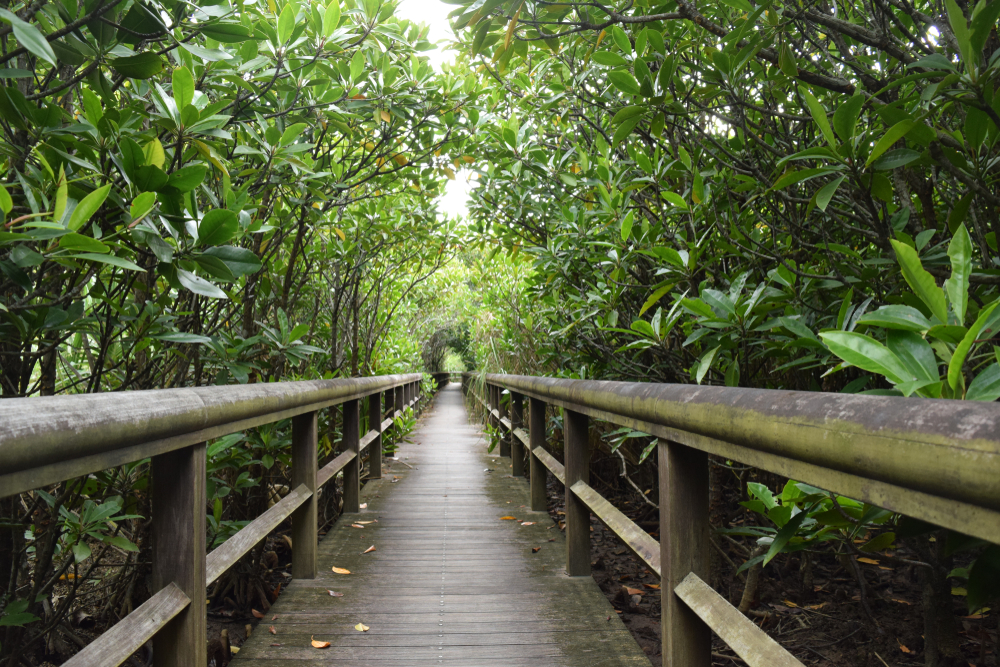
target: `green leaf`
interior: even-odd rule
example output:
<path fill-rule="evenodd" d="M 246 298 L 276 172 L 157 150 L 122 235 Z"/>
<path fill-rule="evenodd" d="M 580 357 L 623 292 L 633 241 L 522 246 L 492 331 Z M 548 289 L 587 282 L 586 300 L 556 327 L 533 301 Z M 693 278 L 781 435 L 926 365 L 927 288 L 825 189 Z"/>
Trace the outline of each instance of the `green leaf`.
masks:
<path fill-rule="evenodd" d="M 259 258 L 250 250 L 243 248 L 231 246 L 218 246 L 207 249 L 203 254 L 213 256 L 218 258 L 225 262 L 234 276 L 238 277 L 255 273 L 262 268 L 262 264 Z"/>
<path fill-rule="evenodd" d="M 798 69 L 793 55 L 790 48 L 787 44 L 782 44 L 779 50 L 779 68 L 787 77 L 794 77 L 798 75 Z"/>
<path fill-rule="evenodd" d="M 914 292 L 927 306 L 935 317 L 943 324 L 948 324 L 947 306 L 944 292 L 937 285 L 933 277 L 923 268 L 916 250 L 908 245 L 893 239 L 891 243 L 894 249 L 903 274 L 904 278 Z"/>
<path fill-rule="evenodd" d="M 787 521 L 781 528 L 775 536 L 762 562 L 765 565 L 784 549 L 790 540 L 795 536 L 805 519 L 808 518 L 809 511 L 805 510 L 801 510 Z"/>
<path fill-rule="evenodd" d="M 662 192 L 662 197 L 674 206 L 686 209 L 688 208 L 687 202 L 679 195 L 673 192 L 668 191 L 663 193 Z"/>
<path fill-rule="evenodd" d="M 629 211 L 622 221 L 621 226 L 621 237 L 623 242 L 627 240 L 631 233 L 634 217 L 634 211 Z"/>
<path fill-rule="evenodd" d="M 825 109 L 813 95 L 805 87 L 800 87 L 799 90 L 805 99 L 815 123 L 817 124 L 828 144 L 835 149 L 837 148 L 837 143 L 830 125 Z"/>
<path fill-rule="evenodd" d="M 192 190 L 203 182 L 208 170 L 208 166 L 204 164 L 195 164 L 184 167 L 173 172 L 169 176 L 168 185 L 183 193 L 188 192 Z"/>
<path fill-rule="evenodd" d="M 917 125 L 916 121 L 910 120 L 903 120 L 892 126 L 875 145 L 865 165 L 867 167 L 889 149 L 891 146 L 904 137 Z"/>
<path fill-rule="evenodd" d="M 279 140 L 279 146 L 286 146 L 295 142 L 296 140 L 309 125 L 306 123 L 296 123 L 286 128 Z"/>
<path fill-rule="evenodd" d="M 783 174 L 771 187 L 772 190 L 777 190 L 830 173 L 836 173 L 837 169 L 827 168 L 811 168 L 813 169 L 790 170 Z"/>
<path fill-rule="evenodd" d="M 823 186 L 816 194 L 816 206 L 822 210 L 825 211 L 836 191 L 846 177 L 845 175 L 842 175 Z"/>
<path fill-rule="evenodd" d="M 964 14 L 955 0 L 945 0 L 945 4 L 947 11 L 949 22 L 959 47 L 963 62 L 967 68 L 975 67 L 978 63 L 978 59 L 972 49 L 971 40 L 971 34 Z"/>
<path fill-rule="evenodd" d="M 578 182 L 576 178 L 572 175 L 563 173 L 559 173 L 558 176 L 560 181 L 569 187 L 575 187 Z"/>
<path fill-rule="evenodd" d="M 696 374 L 696 382 L 700 385 L 705 376 L 710 369 L 715 357 L 720 349 L 719 345 L 704 354 L 699 362 Z"/>
<path fill-rule="evenodd" d="M 106 255 L 88 252 L 67 256 L 73 259 L 80 259 L 102 263 L 121 268 L 134 271 L 145 272 L 145 270 L 129 260 L 111 255 Z"/>
<path fill-rule="evenodd" d="M 625 53 L 630 54 L 632 53 L 632 45 L 628 37 L 622 28 L 618 25 L 614 25 L 611 30 L 614 41 L 619 48 Z"/>
<path fill-rule="evenodd" d="M 622 67 L 627 66 L 629 61 L 620 55 L 609 51 L 597 51 L 592 55 L 592 59 L 600 65 L 607 67 Z"/>
<path fill-rule="evenodd" d="M 277 36 L 279 45 L 283 45 L 287 43 L 295 27 L 296 10 L 292 3 L 290 2 L 285 5 L 280 14 L 277 23 Z"/>
<path fill-rule="evenodd" d="M 903 330 L 889 330 L 887 337 L 887 347 L 902 363 L 915 378 L 922 381 L 937 382 L 941 379 L 935 355 L 931 346 L 919 333 Z"/>
<path fill-rule="evenodd" d="M 630 105 L 632 106 L 627 106 L 618 111 L 612 119 L 612 124 L 619 124 L 629 119 L 642 115 L 648 108 L 644 105 Z"/>
<path fill-rule="evenodd" d="M 931 322 L 918 310 L 910 306 L 900 305 L 890 305 L 881 307 L 875 311 L 866 313 L 857 320 L 858 325 L 864 324 L 878 326 L 890 329 L 913 331 L 920 332 L 929 330 L 932 326 Z"/>
<path fill-rule="evenodd" d="M 172 76 L 172 94 L 178 109 L 183 110 L 192 102 L 195 90 L 195 85 L 193 77 L 190 71 L 185 67 L 178 67 L 174 69 Z"/>
<path fill-rule="evenodd" d="M 211 38 L 219 42 L 229 44 L 236 43 L 240 43 L 251 39 L 251 30 L 239 23 L 217 23 L 205 26 L 201 28 L 202 33 Z"/>
<path fill-rule="evenodd" d="M 948 366 L 948 382 L 953 390 L 957 389 L 962 375 L 963 366 L 967 356 L 983 329 L 994 309 L 1000 305 L 1000 301 L 995 301 L 981 310 L 975 323 L 971 326 L 962 340 L 956 347 Z"/>
<path fill-rule="evenodd" d="M 350 72 L 352 81 L 355 82 L 359 81 L 360 77 L 364 72 L 366 61 L 360 48 L 355 53 L 351 60 L 350 67 Z"/>
<path fill-rule="evenodd" d="M 46 61 L 55 67 L 59 64 L 55 53 L 47 40 L 37 27 L 24 21 L 11 12 L 5 9 L 0 9 L 0 18 L 11 24 L 16 41 L 33 55 Z"/>
<path fill-rule="evenodd" d="M 198 244 L 211 246 L 222 245 L 231 240 L 238 230 L 238 216 L 233 212 L 226 209 L 213 209 L 205 214 L 198 228 Z"/>
<path fill-rule="evenodd" d="M 91 218 L 103 204 L 112 187 L 110 183 L 91 192 L 80 201 L 74 210 L 71 216 L 68 224 L 68 228 L 74 231 L 78 230 L 84 225 L 89 222 Z"/>
<path fill-rule="evenodd" d="M 882 551 L 891 548 L 895 540 L 896 536 L 894 532 L 885 532 L 873 538 L 858 548 L 860 551 L 870 553 Z"/>
<path fill-rule="evenodd" d="M 163 68 L 163 60 L 156 54 L 152 52 L 145 52 L 138 55 L 111 59 L 109 63 L 113 69 L 120 74 L 128 78 L 141 79 L 148 79 L 160 73 Z"/>
<path fill-rule="evenodd" d="M 110 252 L 110 248 L 105 244 L 98 240 L 76 233 L 71 233 L 60 237 L 58 244 L 61 249 L 73 251 L 83 252 L 106 253 Z"/>
<path fill-rule="evenodd" d="M 653 306 L 675 286 L 671 282 L 654 291 L 646 300 L 639 312 L 639 316 L 641 316 Z"/>
<path fill-rule="evenodd" d="M 872 168 L 879 171 L 894 169 L 912 163 L 921 157 L 921 154 L 915 150 L 903 148 L 891 150 L 886 153 L 873 164 Z"/>
<path fill-rule="evenodd" d="M 324 14 L 323 23 L 323 32 L 325 37 L 328 38 L 334 33 L 339 24 L 341 16 L 341 10 L 339 0 L 332 0 L 327 6 Z"/>
<path fill-rule="evenodd" d="M 1000 15 L 1000 2 L 994 0 L 981 9 L 982 2 L 977 4 L 976 10 L 973 14 L 971 22 L 971 33 L 970 37 L 971 45 L 971 49 L 973 53 L 981 53 L 988 38 Z"/>
<path fill-rule="evenodd" d="M 612 139 L 612 144 L 617 145 L 629 135 L 636 126 L 640 122 L 641 118 L 633 118 L 628 120 L 627 120 L 620 125 L 615 132 Z"/>
<path fill-rule="evenodd" d="M 187 289 L 195 293 L 212 298 L 225 299 L 229 299 L 225 292 L 215 285 L 203 279 L 192 273 L 182 269 L 177 269 L 177 276 L 180 283 Z"/>
<path fill-rule="evenodd" d="M 212 342 L 212 338 L 207 336 L 203 336 L 195 334 L 182 332 L 174 332 L 176 333 L 160 334 L 150 336 L 151 338 L 167 342 L 185 343 L 192 344 L 206 344 Z M 235 434 L 238 438 L 241 434 Z"/>
<path fill-rule="evenodd" d="M 838 106 L 834 114 L 833 121 L 833 126 L 841 141 L 846 142 L 851 142 L 854 137 L 855 130 L 860 113 L 865 101 L 865 97 L 859 93 L 853 96 Z"/>
<path fill-rule="evenodd" d="M 92 552 L 89 546 L 85 543 L 81 541 L 76 543 L 72 546 L 72 550 L 76 562 L 79 563 L 90 557 Z"/>
<path fill-rule="evenodd" d="M 895 384 L 915 379 L 898 358 L 890 350 L 874 339 L 866 335 L 854 332 L 823 332 L 818 335 L 825 342 L 832 353 L 844 361 L 863 370 L 882 375 Z"/>
<path fill-rule="evenodd" d="M 5 215 L 9 215 L 13 207 L 13 201 L 5 187 L 0 184 L 0 210 L 2 210 Z"/>
<path fill-rule="evenodd" d="M 948 254 L 951 259 L 952 269 L 952 274 L 944 283 L 944 289 L 953 310 L 959 323 L 964 323 L 967 308 L 968 298 L 969 279 L 972 268 L 972 244 L 970 236 L 964 224 L 961 224 L 955 232 L 948 248 Z"/>
<path fill-rule="evenodd" d="M 620 71 L 616 70 L 609 73 L 608 78 L 613 85 L 621 91 L 627 94 L 634 95 L 641 95 L 640 85 L 633 75 L 626 71 Z"/>
<path fill-rule="evenodd" d="M 976 378 L 970 383 L 965 396 L 965 400 L 984 401 L 996 401 L 1000 396 L 1000 364 L 994 362 L 976 376 Z"/>

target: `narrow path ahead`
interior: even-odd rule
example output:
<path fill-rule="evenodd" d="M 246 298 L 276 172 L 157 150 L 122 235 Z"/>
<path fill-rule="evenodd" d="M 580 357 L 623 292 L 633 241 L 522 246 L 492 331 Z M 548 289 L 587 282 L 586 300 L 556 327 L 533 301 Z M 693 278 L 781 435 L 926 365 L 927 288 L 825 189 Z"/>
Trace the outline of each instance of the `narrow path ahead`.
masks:
<path fill-rule="evenodd" d="M 564 573 L 565 539 L 546 513 L 531 513 L 527 483 L 510 476 L 510 459 L 488 455 L 479 427 L 469 425 L 459 385 L 449 384 L 439 394 L 411 437 L 415 444 L 404 445 L 381 479 L 368 482 L 361 496 L 368 509 L 343 516 L 320 544 L 317 579 L 293 581 L 239 652 L 236 667 L 272 667 L 305 664 L 349 666 L 403 665 L 492 666 L 646 666 L 650 664 L 591 577 L 570 578 Z M 310 637 L 332 644 L 324 650 L 311 647 Z M 349 569 L 349 576 L 332 573 L 333 566 Z M 370 628 L 365 633 L 354 629 L 359 622 Z"/>

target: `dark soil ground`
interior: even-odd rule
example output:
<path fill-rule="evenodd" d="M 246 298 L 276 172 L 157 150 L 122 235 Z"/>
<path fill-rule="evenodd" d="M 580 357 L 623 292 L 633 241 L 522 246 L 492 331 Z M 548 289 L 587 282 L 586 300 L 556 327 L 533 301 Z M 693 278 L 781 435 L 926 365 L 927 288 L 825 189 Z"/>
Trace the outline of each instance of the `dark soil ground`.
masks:
<path fill-rule="evenodd" d="M 802 591 L 801 560 L 795 555 L 780 555 L 763 570 L 758 595 L 748 616 L 804 664 L 870 667 L 915 667 L 925 665 L 923 632 L 922 589 L 912 566 L 892 566 L 878 554 L 858 565 L 866 584 L 865 596 L 872 615 L 865 613 L 857 579 L 845 570 L 835 553 L 812 555 L 812 591 Z M 592 575 L 655 667 L 661 664 L 660 614 L 661 610 L 659 580 L 618 538 L 592 515 Z M 969 616 L 962 597 L 956 595 L 953 600 L 961 656 L 954 667 L 992 667 L 997 665 L 997 613 Z M 746 560 L 753 543 L 747 538 L 732 540 L 714 534 L 715 556 L 711 585 L 734 605 L 738 605 L 743 594 L 744 580 L 736 575 L 736 568 Z M 658 511 L 650 515 L 650 507 L 632 491 L 617 494 L 611 489 L 602 489 L 599 482 L 594 485 L 612 503 L 657 538 Z M 560 525 L 564 518 L 564 486 L 549 474 L 547 487 L 550 517 Z M 721 666 L 745 664 L 718 638 L 713 636 L 713 664 Z M 901 547 L 892 551 L 896 558 L 917 559 L 913 552 Z M 740 507 L 735 487 L 727 507 Z M 747 520 L 740 511 L 733 522 Z"/>

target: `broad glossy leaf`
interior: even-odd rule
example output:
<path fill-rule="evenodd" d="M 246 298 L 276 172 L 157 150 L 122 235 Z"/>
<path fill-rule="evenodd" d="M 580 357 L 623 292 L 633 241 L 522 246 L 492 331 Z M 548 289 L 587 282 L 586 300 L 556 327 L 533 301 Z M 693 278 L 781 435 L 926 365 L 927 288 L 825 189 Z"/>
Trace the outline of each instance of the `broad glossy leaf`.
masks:
<path fill-rule="evenodd" d="M 61 249 L 80 252 L 106 253 L 110 252 L 110 248 L 105 244 L 99 240 L 76 233 L 72 233 L 60 237 L 58 244 Z"/>
<path fill-rule="evenodd" d="M 994 362 L 978 374 L 974 380 L 970 383 L 965 396 L 965 400 L 986 401 L 994 401 L 1000 398 L 1000 363 Z"/>
<path fill-rule="evenodd" d="M 916 250 L 908 245 L 893 239 L 891 243 L 895 251 L 904 278 L 914 292 L 927 306 L 935 317 L 943 324 L 948 324 L 947 306 L 943 290 L 937 284 L 933 277 L 923 268 Z"/>
<path fill-rule="evenodd" d="M 948 366 L 948 381 L 952 389 L 957 389 L 960 381 L 965 360 L 996 307 L 1000 305 L 1000 301 L 995 301 L 981 310 L 976 321 L 970 328 L 962 340 L 956 347 Z"/>
<path fill-rule="evenodd" d="M 0 18 L 11 24 L 16 41 L 32 54 L 48 62 L 54 66 L 58 66 L 57 57 L 48 41 L 35 25 L 25 22 L 15 14 L 6 9 L 0 9 Z"/>
<path fill-rule="evenodd" d="M 93 253 L 88 252 L 67 256 L 74 259 L 79 259 L 98 262 L 125 269 L 134 271 L 145 272 L 145 270 L 128 259 L 117 257 L 113 255 L 109 255 Z"/>
<path fill-rule="evenodd" d="M 194 164 L 182 168 L 170 174 L 168 185 L 183 193 L 191 191 L 203 182 L 208 170 L 208 166 L 203 164 Z"/>
<path fill-rule="evenodd" d="M 626 71 L 620 71 L 616 70 L 609 73 L 608 78 L 611 83 L 622 92 L 632 95 L 641 95 L 639 83 L 633 75 Z"/>
<path fill-rule="evenodd" d="M 948 252 L 952 266 L 952 275 L 944 282 L 944 289 L 953 310 L 959 323 L 964 323 L 968 301 L 969 278 L 972 270 L 972 242 L 965 225 L 961 224 L 955 232 L 949 245 Z"/>
<path fill-rule="evenodd" d="M 198 227 L 198 244 L 203 245 L 222 245 L 235 236 L 239 226 L 239 220 L 234 212 L 221 208 L 216 208 L 206 213 Z"/>
<path fill-rule="evenodd" d="M 606 67 L 625 67 L 630 62 L 620 55 L 616 53 L 608 51 L 596 51 L 591 58 L 597 63 Z"/>
<path fill-rule="evenodd" d="M 917 309 L 909 306 L 901 305 L 888 305 L 871 312 L 866 313 L 857 320 L 858 325 L 864 324 L 883 327 L 889 329 L 903 330 L 920 332 L 929 330 L 932 326 L 931 322 Z"/>
<path fill-rule="evenodd" d="M 884 153 L 894 144 L 905 136 L 917 124 L 912 120 L 903 120 L 892 126 L 879 140 L 874 147 L 866 162 L 866 167 L 870 165 Z"/>
<path fill-rule="evenodd" d="M 111 184 L 107 184 L 91 192 L 78 203 L 71 216 L 68 225 L 69 230 L 78 231 L 82 226 L 89 222 L 91 218 L 103 204 L 111 188 Z"/>
<path fill-rule="evenodd" d="M 195 293 L 212 298 L 225 299 L 229 298 L 220 288 L 215 285 L 192 273 L 182 269 L 177 269 L 177 276 L 180 283 L 186 288 Z"/>
<path fill-rule="evenodd" d="M 148 79 L 160 73 L 163 68 L 163 60 L 156 54 L 152 52 L 146 52 L 134 56 L 130 56 L 111 59 L 109 63 L 113 69 L 123 76 L 135 79 Z"/>
<path fill-rule="evenodd" d="M 172 76 L 172 94 L 178 109 L 184 110 L 192 102 L 195 90 L 195 85 L 193 77 L 191 73 L 187 68 L 182 66 L 174 69 Z"/>
<path fill-rule="evenodd" d="M 866 335 L 853 332 L 823 332 L 818 335 L 827 345 L 832 353 L 844 361 L 861 369 L 882 375 L 895 384 L 916 379 L 890 350 L 874 339 Z"/>
<path fill-rule="evenodd" d="M 250 250 L 243 248 L 231 246 L 217 246 L 206 250 L 204 254 L 213 256 L 218 258 L 225 262 L 234 275 L 238 277 L 255 273 L 262 268 L 262 264 L 259 258 Z"/>

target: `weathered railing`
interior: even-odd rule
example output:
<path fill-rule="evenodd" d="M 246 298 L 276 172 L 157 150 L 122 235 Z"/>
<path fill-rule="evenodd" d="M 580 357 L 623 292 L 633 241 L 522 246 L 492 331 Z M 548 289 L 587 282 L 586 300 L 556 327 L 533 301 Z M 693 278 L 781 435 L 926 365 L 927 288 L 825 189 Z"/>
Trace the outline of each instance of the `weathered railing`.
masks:
<path fill-rule="evenodd" d="M 502 433 L 500 455 L 512 456 L 514 476 L 523 475 L 524 445 L 529 449 L 532 510 L 545 511 L 545 469 L 566 485 L 567 574 L 590 574 L 589 514 L 593 513 L 661 578 L 663 665 L 705 667 L 711 664 L 710 632 L 716 632 L 750 667 L 801 666 L 798 661 L 703 581 L 709 573 L 709 454 L 733 460 L 994 543 L 1000 543 L 1000 407 L 991 403 L 681 385 L 566 380 L 526 376 L 465 374 L 463 388 L 485 406 L 490 425 Z M 661 545 L 589 486 L 589 418 L 625 426 L 659 438 L 658 455 Z M 563 408 L 564 466 L 545 450 L 545 405 Z M 529 398 L 529 428 L 524 431 L 523 398 Z M 510 401 L 500 401 L 504 389 L 510 393 Z"/>
<path fill-rule="evenodd" d="M 292 520 L 293 578 L 313 579 L 316 572 L 318 490 L 343 469 L 344 473 L 343 512 L 358 512 L 362 450 L 370 447 L 370 477 L 381 477 L 382 434 L 404 409 L 418 401 L 421 375 L 413 374 L 351 379 L 144 391 L 5 400 L 0 403 L 0 498 L 151 457 L 152 495 L 152 597 L 64 664 L 68 667 L 117 667 L 152 637 L 157 667 L 198 667 L 207 663 L 205 589 L 287 517 Z M 292 418 L 291 493 L 206 556 L 206 441 L 286 418 Z M 343 404 L 343 453 L 319 470 L 317 455 L 317 410 Z M 368 399 L 368 432 L 361 436 L 359 400 Z"/>

